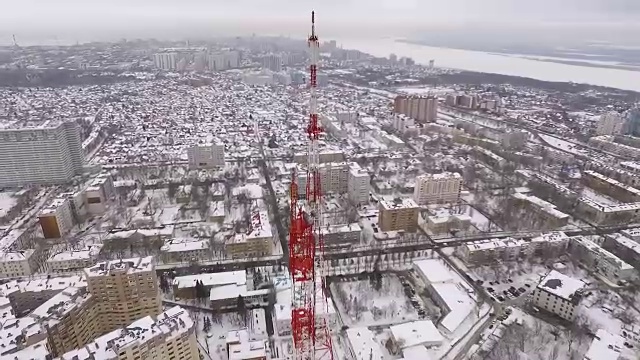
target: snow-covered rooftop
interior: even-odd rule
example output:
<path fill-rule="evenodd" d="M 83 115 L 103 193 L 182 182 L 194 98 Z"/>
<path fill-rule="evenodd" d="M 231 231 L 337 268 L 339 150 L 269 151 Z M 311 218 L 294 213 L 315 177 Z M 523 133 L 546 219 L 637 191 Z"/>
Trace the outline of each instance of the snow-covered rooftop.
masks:
<path fill-rule="evenodd" d="M 124 259 L 107 261 L 99 263 L 91 267 L 83 269 L 87 277 L 106 276 L 115 271 L 124 271 L 128 274 L 132 274 L 142 272 L 153 271 L 153 256 L 147 256 L 149 257 Z"/>
<path fill-rule="evenodd" d="M 444 338 L 433 323 L 431 320 L 419 320 L 391 326 L 390 329 L 396 341 L 404 340 L 402 348 L 411 347 L 418 345 L 434 346 L 439 345 L 444 341 Z"/>
<path fill-rule="evenodd" d="M 359 328 L 353 328 L 346 330 L 347 338 L 348 340 L 356 360 L 384 360 L 384 356 L 380 347 L 380 346 L 374 337 L 374 333 L 366 327 L 361 327 Z"/>
<path fill-rule="evenodd" d="M 621 352 L 624 347 L 625 340 L 622 336 L 612 334 L 603 329 L 599 329 L 596 334 L 583 360 L 617 360 L 621 356 Z"/>
<path fill-rule="evenodd" d="M 195 281 L 201 281 L 204 286 L 219 286 L 231 284 L 242 285 L 246 284 L 247 277 L 245 270 L 240 270 L 238 271 L 216 273 L 208 273 L 175 277 L 173 281 L 173 285 L 179 288 L 188 288 L 195 287 Z"/>
<path fill-rule="evenodd" d="M 265 358 L 267 355 L 267 348 L 264 340 L 252 340 L 248 330 L 246 329 L 242 329 L 240 330 L 235 330 L 228 333 L 226 338 L 229 351 L 229 355 L 228 353 L 229 360 L 235 360 L 258 359 Z"/>
<path fill-rule="evenodd" d="M 551 270 L 542 280 L 538 285 L 538 289 L 548 292 L 566 300 L 571 300 L 576 292 L 584 288 L 585 283 L 577 279 L 572 278 L 561 273 L 555 270 Z"/>

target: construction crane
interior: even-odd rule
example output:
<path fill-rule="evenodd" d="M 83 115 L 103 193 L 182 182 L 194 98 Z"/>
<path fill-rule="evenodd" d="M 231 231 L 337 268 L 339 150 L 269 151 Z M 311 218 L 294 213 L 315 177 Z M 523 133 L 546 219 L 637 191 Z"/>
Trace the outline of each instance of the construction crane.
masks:
<path fill-rule="evenodd" d="M 329 309 L 325 279 L 324 244 L 322 230 L 322 193 L 319 168 L 319 140 L 323 130 L 318 123 L 317 104 L 317 66 L 319 55 L 319 42 L 315 32 L 315 13 L 312 11 L 312 27 L 308 42 L 310 50 L 310 79 L 309 120 L 306 130 L 308 141 L 308 153 L 306 191 L 306 203 L 303 207 L 298 204 L 299 189 L 296 171 L 293 172 L 290 189 L 289 267 L 292 279 L 292 310 L 291 323 L 294 346 L 294 359 L 299 360 L 307 360 L 334 359 L 332 342 L 328 319 Z"/>

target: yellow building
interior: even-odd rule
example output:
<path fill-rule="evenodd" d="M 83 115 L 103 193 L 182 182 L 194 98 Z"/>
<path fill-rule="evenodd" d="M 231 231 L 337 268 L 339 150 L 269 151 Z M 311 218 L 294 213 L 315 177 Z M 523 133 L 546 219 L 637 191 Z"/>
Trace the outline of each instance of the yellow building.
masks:
<path fill-rule="evenodd" d="M 379 214 L 378 225 L 381 231 L 397 231 L 402 230 L 412 232 L 416 230 L 418 217 L 419 207 L 417 203 L 413 199 L 405 198 L 402 199 L 398 198 L 391 201 L 381 200 L 379 204 Z"/>

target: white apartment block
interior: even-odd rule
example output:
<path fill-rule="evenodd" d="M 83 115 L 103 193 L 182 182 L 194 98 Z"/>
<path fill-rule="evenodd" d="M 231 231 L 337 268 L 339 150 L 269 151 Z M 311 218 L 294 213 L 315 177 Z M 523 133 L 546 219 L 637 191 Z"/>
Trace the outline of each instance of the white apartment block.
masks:
<path fill-rule="evenodd" d="M 170 263 L 175 262 L 189 262 L 209 260 L 211 257 L 211 252 L 209 248 L 209 240 L 173 239 L 171 240 L 167 240 L 161 248 L 162 259 L 166 262 Z"/>
<path fill-rule="evenodd" d="M 445 172 L 446 173 L 421 175 L 416 178 L 414 194 L 414 199 L 419 205 L 429 204 L 459 202 L 462 185 L 462 179 L 461 174 Z"/>
<path fill-rule="evenodd" d="M 268 54 L 270 55 L 266 55 L 261 58 L 261 65 L 263 69 L 266 69 L 275 72 L 281 72 L 283 63 L 282 58 L 280 55 L 274 54 Z"/>
<path fill-rule="evenodd" d="M 392 118 L 392 125 L 393 129 L 402 134 L 407 133 L 405 132 L 416 130 L 415 120 L 407 115 L 401 114 L 394 114 Z"/>
<path fill-rule="evenodd" d="M 208 55 L 207 58 L 208 67 L 210 71 L 218 71 L 236 68 L 239 68 L 240 56 L 237 51 L 220 51 Z"/>
<path fill-rule="evenodd" d="M 0 278 L 11 278 L 29 276 L 36 273 L 40 265 L 40 253 L 33 249 L 26 249 L 28 250 L 0 253 Z"/>
<path fill-rule="evenodd" d="M 154 54 L 154 64 L 156 68 L 167 71 L 173 70 L 177 69 L 178 58 L 178 54 L 174 52 L 164 52 L 162 53 L 158 53 Z"/>
<path fill-rule="evenodd" d="M 358 223 L 350 223 L 352 224 L 328 226 L 320 229 L 327 247 L 346 245 L 359 244 L 361 239 L 362 229 Z"/>
<path fill-rule="evenodd" d="M 187 152 L 189 167 L 193 169 L 204 169 L 208 168 L 221 167 L 225 165 L 225 154 L 224 145 L 221 143 L 214 143 L 211 142 L 194 146 L 187 149 Z"/>
<path fill-rule="evenodd" d="M 622 156 L 631 158 L 635 160 L 640 159 L 640 148 L 638 148 L 618 143 L 616 143 L 614 137 L 609 135 L 599 136 L 590 138 L 588 142 L 591 146 Z"/>
<path fill-rule="evenodd" d="M 357 163 L 353 163 L 349 168 L 348 179 L 348 197 L 350 201 L 356 205 L 365 204 L 369 202 L 370 190 L 370 176 L 367 171 L 361 168 Z"/>
<path fill-rule="evenodd" d="M 169 360 L 190 360 L 199 359 L 198 345 L 196 339 L 196 325 L 190 317 L 187 311 L 178 306 L 167 310 L 156 317 L 147 316 L 132 323 L 125 328 L 113 331 L 96 339 L 92 342 L 78 349 L 69 352 L 61 356 L 59 360 L 78 360 L 101 359 L 128 360 L 148 359 Z"/>
<path fill-rule="evenodd" d="M 30 184 L 61 184 L 69 182 L 74 176 L 82 173 L 84 161 L 80 131 L 80 127 L 76 121 L 61 122 L 54 124 L 48 121 L 36 127 L 14 128 L 6 128 L 0 129 L 0 187 L 12 187 Z"/>
<path fill-rule="evenodd" d="M 74 220 L 70 200 L 64 197 L 54 198 L 48 206 L 42 209 L 38 217 L 44 237 L 48 239 L 51 238 L 59 238 L 64 236 L 71 230 L 74 225 Z"/>
<path fill-rule="evenodd" d="M 582 281 L 564 275 L 552 269 L 542 280 L 537 286 L 532 295 L 533 305 L 559 316 L 564 319 L 571 321 L 576 317 L 576 310 L 582 298 L 582 291 L 585 285 Z"/>
<path fill-rule="evenodd" d="M 460 245 L 456 250 L 456 255 L 462 259 L 465 263 L 475 265 L 487 264 L 497 261 L 515 261 L 519 259 L 534 256 L 552 256 L 564 253 L 567 248 L 568 244 L 570 238 L 563 232 L 552 232 L 543 234 L 530 240 L 509 238 L 501 239 L 490 239 L 471 242 Z"/>
<path fill-rule="evenodd" d="M 95 245 L 89 245 L 86 249 L 78 250 L 64 251 L 51 254 L 49 258 L 46 262 L 46 269 L 51 273 L 68 273 L 77 272 L 83 270 L 84 268 L 93 266 L 97 261 L 102 247 L 99 243 Z"/>
<path fill-rule="evenodd" d="M 603 135 L 614 135 L 621 134 L 622 132 L 625 121 L 624 117 L 620 114 L 616 112 L 608 112 L 610 113 L 603 114 L 598 121 L 596 127 L 596 134 L 600 136 Z"/>
<path fill-rule="evenodd" d="M 573 255 L 577 257 L 587 268 L 601 275 L 611 282 L 616 283 L 622 280 L 629 280 L 637 276 L 637 272 L 633 267 L 610 252 L 604 249 L 595 243 L 582 236 L 571 237 L 569 249 Z"/>
<path fill-rule="evenodd" d="M 267 342 L 264 338 L 257 338 L 250 333 L 248 329 L 240 329 L 242 330 L 229 331 L 226 337 L 226 350 L 230 360 L 265 360 L 271 358 Z"/>

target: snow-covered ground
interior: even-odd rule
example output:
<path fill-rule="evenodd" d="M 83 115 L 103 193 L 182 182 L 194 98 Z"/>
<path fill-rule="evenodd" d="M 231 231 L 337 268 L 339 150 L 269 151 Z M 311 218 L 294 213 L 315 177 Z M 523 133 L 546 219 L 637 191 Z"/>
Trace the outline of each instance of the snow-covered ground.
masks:
<path fill-rule="evenodd" d="M 9 211 L 16 205 L 17 201 L 16 199 L 12 197 L 14 194 L 10 192 L 0 192 L 0 218 L 6 216 L 8 211 Z"/>
<path fill-rule="evenodd" d="M 346 281 L 333 283 L 331 287 L 338 310 L 344 323 L 350 327 L 365 326 L 377 326 L 395 324 L 418 319 L 418 314 L 405 294 L 400 279 L 396 275 L 386 274 L 382 277 L 380 290 L 375 290 L 369 280 Z"/>
<path fill-rule="evenodd" d="M 576 155 L 581 155 L 586 156 L 589 152 L 580 146 L 559 138 L 552 136 L 544 134 L 539 134 L 540 137 L 551 146 Z"/>
<path fill-rule="evenodd" d="M 620 204 L 620 202 L 612 198 L 587 187 L 584 187 L 582 191 L 581 195 L 586 197 L 598 203 L 606 206 L 607 205 L 616 205 Z"/>

